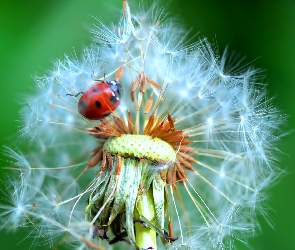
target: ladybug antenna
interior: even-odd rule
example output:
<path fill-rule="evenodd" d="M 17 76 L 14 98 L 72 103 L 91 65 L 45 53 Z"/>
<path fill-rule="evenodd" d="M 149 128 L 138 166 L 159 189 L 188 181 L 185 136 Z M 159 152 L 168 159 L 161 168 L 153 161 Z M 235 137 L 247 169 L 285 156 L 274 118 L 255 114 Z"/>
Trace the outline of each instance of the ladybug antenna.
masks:
<path fill-rule="evenodd" d="M 67 96 L 71 96 L 75 97 L 80 96 L 78 95 L 85 93 L 83 92 L 78 92 L 78 93 L 74 95 L 75 94 L 69 94 L 69 93 L 65 95 Z"/>
<path fill-rule="evenodd" d="M 94 81 L 99 82 L 107 82 L 106 77 L 105 71 L 104 74 L 103 80 L 98 79 L 94 79 Z"/>

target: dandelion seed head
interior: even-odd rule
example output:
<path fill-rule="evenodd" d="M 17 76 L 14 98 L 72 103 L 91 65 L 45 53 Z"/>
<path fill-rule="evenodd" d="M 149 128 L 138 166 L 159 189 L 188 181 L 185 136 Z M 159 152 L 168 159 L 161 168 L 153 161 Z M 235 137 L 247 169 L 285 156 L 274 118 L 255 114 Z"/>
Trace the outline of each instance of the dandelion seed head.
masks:
<path fill-rule="evenodd" d="M 81 56 L 72 55 L 56 62 L 51 70 L 45 76 L 36 78 L 36 92 L 27 97 L 25 106 L 21 111 L 23 124 L 20 133 L 22 137 L 29 140 L 32 149 L 28 154 L 5 147 L 11 169 L 16 168 L 21 171 L 19 182 L 12 182 L 13 190 L 7 197 L 11 205 L 0 205 L 1 214 L 6 220 L 2 229 L 10 223 L 14 229 L 24 220 L 36 230 L 36 235 L 44 239 L 53 248 L 57 239 L 69 234 L 67 247 L 76 246 L 80 249 L 97 247 L 109 241 L 124 241 L 127 237 L 132 247 L 138 247 L 138 232 L 147 224 L 163 243 L 162 249 L 233 249 L 237 240 L 247 245 L 247 238 L 253 236 L 259 229 L 257 214 L 261 214 L 271 223 L 265 204 L 266 196 L 265 190 L 283 173 L 276 167 L 275 144 L 280 137 L 280 127 L 286 119 L 272 104 L 272 100 L 267 97 L 265 87 L 258 75 L 259 71 L 242 67 L 240 61 L 230 68 L 227 51 L 220 57 L 205 38 L 191 45 L 186 40 L 187 33 L 176 20 L 167 18 L 165 9 L 155 2 L 148 8 L 143 0 L 135 7 L 123 1 L 123 11 L 118 23 L 109 27 L 97 19 L 92 31 L 94 44 L 84 49 Z M 82 116 L 78 110 L 79 94 L 96 84 L 118 80 L 123 87 L 119 107 L 104 119 L 95 121 Z M 155 211 L 147 215 L 154 219 L 147 220 L 143 215 L 143 203 L 152 197 Z"/>

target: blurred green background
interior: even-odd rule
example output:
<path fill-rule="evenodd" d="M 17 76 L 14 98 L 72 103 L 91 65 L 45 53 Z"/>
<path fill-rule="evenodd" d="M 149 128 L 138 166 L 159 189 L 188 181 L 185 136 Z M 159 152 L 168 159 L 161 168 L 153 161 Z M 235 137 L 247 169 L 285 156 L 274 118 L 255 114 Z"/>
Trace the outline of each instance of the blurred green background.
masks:
<path fill-rule="evenodd" d="M 94 21 L 93 16 L 98 17 L 107 22 L 116 21 L 121 7 L 121 0 L 26 0 L 18 0 L 14 1 L 2 0 L 0 6 L 0 103 L 1 110 L 0 117 L 0 144 L 9 145 L 15 141 L 10 139 L 17 134 L 20 104 L 20 100 L 35 87 L 31 76 L 44 74 L 46 70 L 51 69 L 54 60 L 58 58 L 62 59 L 64 54 L 76 52 L 78 56 L 83 47 L 91 43 L 91 37 L 89 30 Z M 265 69 L 266 79 L 270 96 L 275 96 L 274 102 L 290 117 L 285 129 L 291 131 L 295 129 L 295 1 L 286 0 L 280 1 L 275 0 L 269 1 L 232 1 L 210 0 L 206 1 L 196 0 L 175 0 L 165 4 L 170 15 L 179 17 L 185 28 L 191 29 L 191 36 L 198 33 L 198 37 L 206 37 L 218 47 L 220 54 L 229 44 L 229 51 L 240 57 L 246 56 L 245 62 L 252 62 L 255 67 Z M 275 210 L 271 214 L 275 224 L 275 229 L 271 228 L 261 220 L 262 234 L 250 240 L 250 245 L 255 249 L 267 250 L 272 249 L 288 250 L 295 249 L 295 176 L 294 172 L 295 152 L 295 133 L 292 133 L 281 140 L 280 149 L 285 153 L 280 156 L 280 166 L 290 172 L 271 191 L 268 205 Z M 1 249 L 27 249 L 31 247 L 30 240 L 26 239 L 20 243 L 24 236 L 19 234 L 5 233 L 0 231 L 0 243 Z M 0 168 L 0 179 L 6 180 L 5 171 Z M 6 165 L 5 161 L 0 161 L 1 167 Z"/>

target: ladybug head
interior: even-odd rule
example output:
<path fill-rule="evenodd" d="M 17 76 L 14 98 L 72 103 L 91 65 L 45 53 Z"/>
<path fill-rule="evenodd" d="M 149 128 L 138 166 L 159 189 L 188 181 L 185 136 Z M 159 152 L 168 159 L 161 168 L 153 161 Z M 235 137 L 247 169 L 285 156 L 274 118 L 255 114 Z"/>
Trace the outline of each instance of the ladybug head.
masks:
<path fill-rule="evenodd" d="M 122 85 L 118 82 L 120 81 L 115 80 L 111 80 L 113 81 L 107 82 L 107 83 L 111 89 L 114 93 L 116 97 L 120 98 L 122 94 L 123 90 Z"/>

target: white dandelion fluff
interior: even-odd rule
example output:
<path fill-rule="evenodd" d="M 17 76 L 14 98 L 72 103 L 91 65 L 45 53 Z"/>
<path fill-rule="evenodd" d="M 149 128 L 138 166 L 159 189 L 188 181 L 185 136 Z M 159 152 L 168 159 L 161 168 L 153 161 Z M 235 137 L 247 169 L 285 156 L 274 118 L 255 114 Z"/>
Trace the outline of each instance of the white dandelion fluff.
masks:
<path fill-rule="evenodd" d="M 84 49 L 81 57 L 66 56 L 64 60 L 58 60 L 48 75 L 36 78 L 36 93 L 27 99 L 27 106 L 22 110 L 23 124 L 20 134 L 30 142 L 29 154 L 5 147 L 5 152 L 9 159 L 9 169 L 20 171 L 20 175 L 6 184 L 9 191 L 3 190 L 5 202 L 0 205 L 1 229 L 15 229 L 20 226 L 31 226 L 36 242 L 40 239 L 52 248 L 63 243 L 67 249 L 111 249 L 115 245 L 137 249 L 233 249 L 237 240 L 247 244 L 247 238 L 253 236 L 260 229 L 256 216 L 262 214 L 268 219 L 264 204 L 267 197 L 265 191 L 282 173 L 276 166 L 276 143 L 280 136 L 280 127 L 286 121 L 266 94 L 265 85 L 259 81 L 258 73 L 256 69 L 229 70 L 226 63 L 227 53 L 220 56 L 215 53 L 206 38 L 192 45 L 185 42 L 186 32 L 176 25 L 173 20 L 165 20 L 165 10 L 155 2 L 147 9 L 142 1 L 131 11 L 127 2 L 123 1 L 122 15 L 118 24 L 110 27 L 98 21 L 93 29 L 94 45 Z M 93 120 L 88 113 L 97 117 L 103 115 L 103 120 Z"/>

